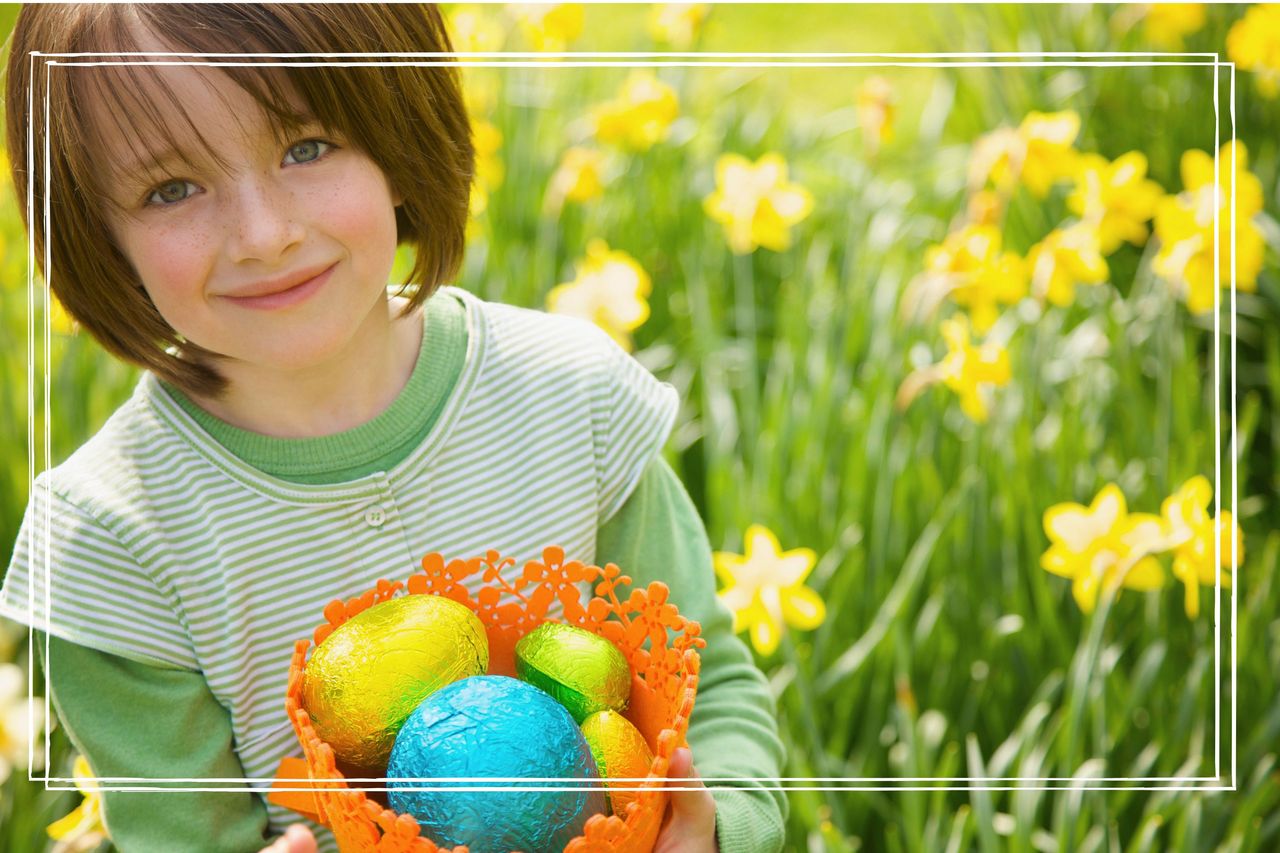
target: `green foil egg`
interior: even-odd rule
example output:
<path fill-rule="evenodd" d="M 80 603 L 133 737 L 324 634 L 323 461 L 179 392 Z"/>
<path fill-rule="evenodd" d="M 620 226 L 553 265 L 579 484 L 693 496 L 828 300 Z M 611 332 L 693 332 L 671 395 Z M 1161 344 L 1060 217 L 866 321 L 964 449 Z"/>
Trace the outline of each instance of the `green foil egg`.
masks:
<path fill-rule="evenodd" d="M 331 746 L 337 759 L 372 775 L 382 775 L 398 730 L 423 699 L 445 685 L 487 671 L 489 659 L 488 642 L 482 622 L 467 606 L 447 598 L 424 593 L 395 598 L 372 606 L 339 626 L 316 648 L 306 666 L 303 693 L 304 705 L 320 737 Z"/>
<path fill-rule="evenodd" d="M 617 783 L 624 787 L 636 787 L 649 772 L 654 757 L 642 734 L 628 719 L 611 709 L 590 714 L 581 724 L 581 730 L 602 777 L 632 780 Z M 638 796 L 638 791 L 617 790 L 608 782 L 608 803 L 614 814 L 623 815 L 626 805 Z"/>
<path fill-rule="evenodd" d="M 608 640 L 583 628 L 547 621 L 520 639 L 515 646 L 516 671 L 519 678 L 547 692 L 561 703 L 580 725 L 590 714 L 603 710 L 623 711 L 628 705 L 631 682 L 630 668 L 624 655 Z"/>

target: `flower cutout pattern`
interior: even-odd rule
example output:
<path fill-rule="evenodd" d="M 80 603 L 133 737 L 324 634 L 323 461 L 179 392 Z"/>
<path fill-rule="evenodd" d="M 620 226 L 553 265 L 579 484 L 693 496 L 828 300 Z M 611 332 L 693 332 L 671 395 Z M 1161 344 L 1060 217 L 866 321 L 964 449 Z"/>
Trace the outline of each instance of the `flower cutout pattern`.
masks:
<path fill-rule="evenodd" d="M 714 552 L 713 559 L 715 570 L 725 585 L 719 597 L 733 614 L 735 633 L 748 631 L 752 645 L 759 654 L 768 655 L 776 650 L 786 625 L 802 630 L 813 630 L 824 621 L 826 613 L 825 603 L 818 594 L 803 583 L 817 561 L 813 549 L 799 548 L 783 552 L 774 533 L 762 525 L 756 524 L 748 528 L 745 537 L 745 555 L 726 552 Z"/>
<path fill-rule="evenodd" d="M 805 187 L 788 181 L 788 167 L 782 156 L 776 153 L 765 154 L 754 163 L 741 155 L 730 153 L 719 157 L 715 169 L 716 189 L 704 199 L 703 206 L 708 216 L 724 227 L 730 250 L 737 254 L 749 254 L 761 246 L 774 251 L 784 251 L 792 244 L 791 228 L 809 215 L 813 207 L 813 197 Z"/>

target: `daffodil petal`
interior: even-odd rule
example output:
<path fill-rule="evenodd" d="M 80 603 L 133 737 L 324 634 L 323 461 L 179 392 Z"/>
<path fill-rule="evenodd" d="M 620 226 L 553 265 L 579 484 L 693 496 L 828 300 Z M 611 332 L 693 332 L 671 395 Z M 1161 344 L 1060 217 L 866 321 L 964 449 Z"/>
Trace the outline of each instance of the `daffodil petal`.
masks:
<path fill-rule="evenodd" d="M 752 624 L 750 635 L 752 644 L 758 653 L 764 656 L 772 654 L 776 649 L 780 641 L 781 633 L 780 626 L 770 617 L 766 616 Z"/>
<path fill-rule="evenodd" d="M 1072 593 L 1081 611 L 1087 614 L 1095 609 L 1098 592 L 1098 582 L 1090 573 L 1083 573 L 1076 576 L 1072 586 Z"/>
<path fill-rule="evenodd" d="M 782 591 L 782 611 L 786 623 L 800 630 L 811 630 L 817 628 L 824 621 L 826 613 L 825 603 L 818 593 L 807 586 L 800 585 Z"/>
<path fill-rule="evenodd" d="M 1079 560 L 1075 557 L 1062 544 L 1055 544 L 1045 551 L 1041 558 L 1040 563 L 1043 569 L 1061 577 L 1074 578 Z"/>
<path fill-rule="evenodd" d="M 1148 591 L 1158 589 L 1164 585 L 1165 579 L 1164 573 L 1158 561 L 1152 557 L 1145 557 L 1133 565 L 1124 575 L 1121 582 L 1124 587 L 1142 591 Z"/>
<path fill-rule="evenodd" d="M 1043 521 L 1044 528 L 1051 541 L 1059 543 L 1072 552 L 1079 553 L 1085 552 L 1090 544 L 1104 531 L 1094 513 L 1080 504 L 1066 502 L 1052 506 L 1045 511 Z"/>

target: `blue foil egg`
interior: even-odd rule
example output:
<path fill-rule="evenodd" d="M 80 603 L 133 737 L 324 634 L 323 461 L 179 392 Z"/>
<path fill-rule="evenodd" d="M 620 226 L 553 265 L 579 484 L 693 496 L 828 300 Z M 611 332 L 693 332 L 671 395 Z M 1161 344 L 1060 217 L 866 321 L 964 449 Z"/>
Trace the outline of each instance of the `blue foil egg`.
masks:
<path fill-rule="evenodd" d="M 559 851 L 580 833 L 589 817 L 606 809 L 603 790 L 512 790 L 488 791 L 448 790 L 486 784 L 482 782 L 431 782 L 436 777 L 509 778 L 552 778 L 566 781 L 530 783 L 545 786 L 590 784 L 568 780 L 599 779 L 599 772 L 586 741 L 568 711 L 541 689 L 505 676 L 471 676 L 442 688 L 423 701 L 408 718 L 396 737 L 386 774 L 391 808 L 418 820 L 424 834 L 441 846 L 467 845 L 473 853 L 509 853 L 513 851 Z M 414 791 L 409 788 L 432 785 L 447 790 Z"/>

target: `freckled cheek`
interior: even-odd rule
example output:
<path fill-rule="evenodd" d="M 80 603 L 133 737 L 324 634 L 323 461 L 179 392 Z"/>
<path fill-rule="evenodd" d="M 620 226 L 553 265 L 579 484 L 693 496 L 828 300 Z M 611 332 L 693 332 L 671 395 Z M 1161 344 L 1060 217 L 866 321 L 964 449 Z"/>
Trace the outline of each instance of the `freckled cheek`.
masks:
<path fill-rule="evenodd" d="M 316 203 L 328 230 L 355 251 L 394 254 L 396 243 L 395 209 L 385 183 L 378 178 L 333 187 L 316 197 Z"/>
<path fill-rule="evenodd" d="M 213 245 L 207 234 L 196 230 L 160 229 L 151 231 L 130 255 L 144 284 L 159 308 L 162 301 L 167 303 L 175 298 L 188 299 L 202 295 L 212 265 L 211 256 Z"/>

